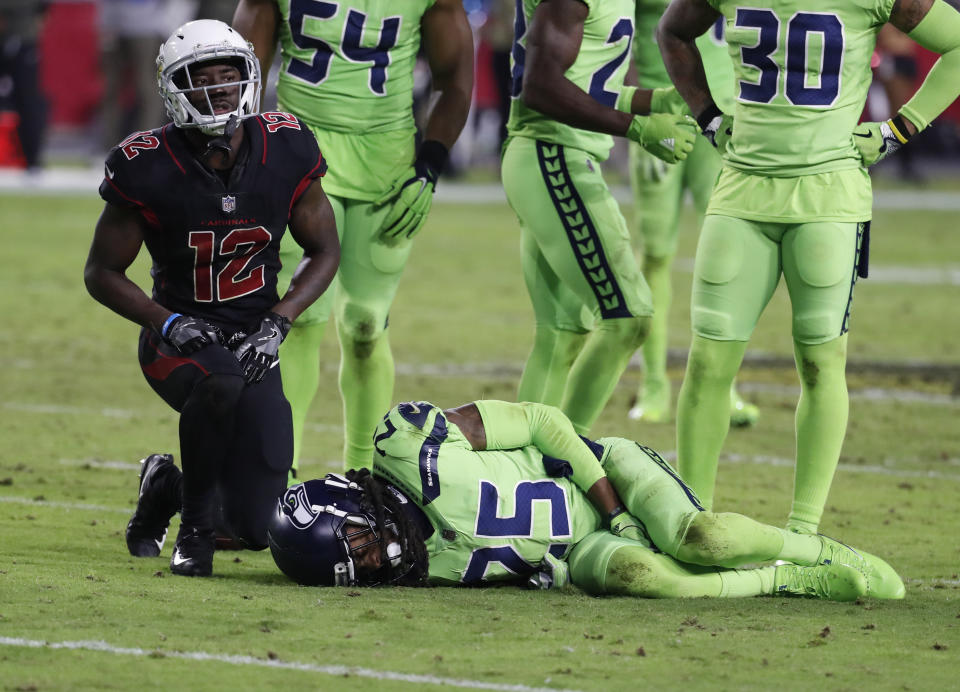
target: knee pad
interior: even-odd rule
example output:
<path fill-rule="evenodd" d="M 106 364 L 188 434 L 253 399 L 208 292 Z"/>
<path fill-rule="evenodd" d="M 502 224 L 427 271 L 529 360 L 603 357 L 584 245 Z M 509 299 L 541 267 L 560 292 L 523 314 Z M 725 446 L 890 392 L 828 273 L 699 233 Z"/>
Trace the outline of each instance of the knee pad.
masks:
<path fill-rule="evenodd" d="M 238 375 L 219 373 L 215 373 L 202 380 L 193 390 L 184 408 L 188 406 L 199 406 L 213 418 L 217 420 L 228 420 L 234 413 L 237 404 L 244 388 L 244 379 Z"/>
<path fill-rule="evenodd" d="M 639 317 L 619 318 L 602 320 L 597 329 L 607 332 L 626 349 L 634 350 L 643 344 L 649 332 L 651 319 L 648 315 Z"/>

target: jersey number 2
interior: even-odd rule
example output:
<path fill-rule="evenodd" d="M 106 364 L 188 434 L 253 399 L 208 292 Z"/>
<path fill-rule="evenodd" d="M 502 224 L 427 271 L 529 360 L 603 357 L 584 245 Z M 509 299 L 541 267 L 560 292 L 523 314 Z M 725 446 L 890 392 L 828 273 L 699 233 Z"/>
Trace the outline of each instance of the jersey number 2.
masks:
<path fill-rule="evenodd" d="M 828 107 L 833 104 L 839 93 L 845 40 L 843 26 L 837 15 L 826 13 L 797 12 L 787 23 L 784 96 L 795 106 Z M 770 56 L 778 49 L 781 41 L 781 23 L 777 15 L 768 9 L 738 8 L 735 19 L 736 27 L 758 29 L 756 45 L 740 47 L 742 64 L 754 67 L 760 72 L 757 82 L 740 81 L 739 99 L 743 101 L 759 103 L 770 103 L 778 93 L 781 68 Z M 808 84 L 808 56 L 813 35 L 820 35 L 820 57 L 818 69 L 809 71 L 816 79 L 814 84 Z"/>
<path fill-rule="evenodd" d="M 187 244 L 195 250 L 194 277 L 195 300 L 199 302 L 227 301 L 255 292 L 265 285 L 263 264 L 257 266 L 241 277 L 255 256 L 267 246 L 272 239 L 265 227 L 235 228 L 221 240 L 219 248 L 215 248 L 216 238 L 213 231 L 192 231 Z M 217 254 L 222 258 L 230 258 L 229 262 L 217 274 L 215 282 L 213 274 L 213 265 Z"/>
<path fill-rule="evenodd" d="M 328 76 L 334 50 L 327 41 L 304 34 L 304 24 L 306 20 L 330 20 L 337 14 L 340 8 L 339 3 L 322 0 L 291 0 L 289 22 L 293 44 L 302 49 L 315 51 L 310 63 L 291 57 L 286 71 L 293 76 L 312 85 L 321 84 Z M 381 24 L 377 46 L 363 47 L 361 41 L 368 16 L 362 12 L 352 8 L 348 10 L 340 45 L 341 54 L 350 62 L 371 63 L 367 86 L 375 95 L 385 95 L 385 84 L 390 57 L 389 52 L 397 43 L 401 17 L 385 17 Z"/>

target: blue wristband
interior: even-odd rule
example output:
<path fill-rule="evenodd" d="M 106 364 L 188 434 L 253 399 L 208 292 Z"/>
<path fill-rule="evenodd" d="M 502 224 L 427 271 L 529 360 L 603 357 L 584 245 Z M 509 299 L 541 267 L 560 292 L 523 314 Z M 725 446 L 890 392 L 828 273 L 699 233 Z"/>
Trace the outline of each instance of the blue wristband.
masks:
<path fill-rule="evenodd" d="M 162 337 L 166 338 L 167 331 L 172 322 L 177 318 L 183 315 L 180 313 L 172 313 L 167 319 L 164 323 L 160 331 Z"/>

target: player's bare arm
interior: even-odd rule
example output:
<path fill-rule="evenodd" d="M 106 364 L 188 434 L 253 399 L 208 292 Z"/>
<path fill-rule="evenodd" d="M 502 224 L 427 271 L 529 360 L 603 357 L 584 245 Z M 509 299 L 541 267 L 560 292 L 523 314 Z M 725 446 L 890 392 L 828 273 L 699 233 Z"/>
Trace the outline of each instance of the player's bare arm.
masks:
<path fill-rule="evenodd" d="M 144 240 L 142 228 L 143 218 L 136 209 L 129 209 L 106 203 L 95 229 L 94 236 L 84 270 L 84 281 L 90 295 L 103 305 L 124 317 L 145 327 L 150 327 L 159 332 L 163 324 L 172 313 L 154 301 L 135 283 L 126 275 L 126 271 L 137 257 Z"/>
<path fill-rule="evenodd" d="M 630 115 L 602 105 L 568 79 L 565 74 L 577 58 L 583 37 L 583 28 L 588 15 L 588 7 L 578 0 L 545 0 L 536 9 L 528 29 L 523 83 L 520 97 L 526 105 L 556 120 L 579 128 L 616 135 L 624 135 L 633 120 Z"/>
<path fill-rule="evenodd" d="M 472 449 L 479 451 L 486 450 L 487 446 L 486 434 L 482 418 L 478 408 L 474 403 L 468 403 L 452 409 L 443 410 L 448 422 L 456 424 L 471 445 Z"/>
<path fill-rule="evenodd" d="M 720 14 L 703 0 L 673 0 L 667 8 L 657 27 L 657 39 L 669 76 L 695 116 L 699 116 L 714 103 L 708 85 L 701 57 L 694 41 L 712 26 Z"/>
<path fill-rule="evenodd" d="M 232 22 L 232 27 L 253 44 L 254 51 L 261 65 L 261 73 L 265 79 L 270 69 L 278 39 L 279 9 L 276 0 L 239 0 Z"/>
<path fill-rule="evenodd" d="M 890 23 L 905 33 L 912 31 L 922 20 L 926 16 L 933 4 L 935 0 L 896 0 L 891 11 Z"/>
<path fill-rule="evenodd" d="M 448 149 L 452 147 L 466 122 L 469 110 L 473 86 L 473 42 L 471 30 L 461 0 L 438 0 L 423 16 L 421 22 L 422 42 L 431 72 L 433 89 L 438 92 L 439 97 L 430 114 L 425 130 L 424 139 L 439 141 Z"/>
<path fill-rule="evenodd" d="M 340 248 L 334 213 L 319 181 L 314 181 L 298 200 L 291 210 L 289 229 L 297 243 L 304 249 L 304 255 L 293 276 L 288 290 L 273 310 L 293 321 L 327 289 L 337 271 L 340 255 Z"/>

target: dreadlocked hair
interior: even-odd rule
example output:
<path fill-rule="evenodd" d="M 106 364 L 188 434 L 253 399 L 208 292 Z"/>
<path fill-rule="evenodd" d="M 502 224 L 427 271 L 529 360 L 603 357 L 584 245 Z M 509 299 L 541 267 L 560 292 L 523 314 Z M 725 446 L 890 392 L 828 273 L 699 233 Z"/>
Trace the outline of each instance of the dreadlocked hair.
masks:
<path fill-rule="evenodd" d="M 378 583 L 420 587 L 428 586 L 428 555 L 422 532 L 415 522 L 408 517 L 397 497 L 379 480 L 372 475 L 368 468 L 346 471 L 346 478 L 360 486 L 366 507 L 375 518 L 377 531 L 380 536 L 381 566 L 376 575 Z M 400 562 L 397 566 L 393 566 L 386 553 L 388 541 L 382 538 L 387 535 L 387 524 L 394 523 L 401 549 Z M 389 523 L 387 518 L 388 513 L 391 517 Z"/>

